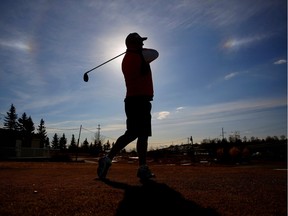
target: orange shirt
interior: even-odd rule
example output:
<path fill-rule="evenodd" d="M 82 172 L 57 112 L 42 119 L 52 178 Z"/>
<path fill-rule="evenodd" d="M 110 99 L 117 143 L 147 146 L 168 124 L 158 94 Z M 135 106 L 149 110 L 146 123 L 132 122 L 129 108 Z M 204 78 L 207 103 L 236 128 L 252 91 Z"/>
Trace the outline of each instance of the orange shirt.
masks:
<path fill-rule="evenodd" d="M 147 67 L 145 72 L 143 73 L 141 70 L 142 61 L 143 61 L 140 54 L 134 52 L 130 52 L 128 50 L 124 57 L 122 63 L 122 71 L 125 79 L 126 87 L 126 97 L 137 96 L 147 96 L 153 98 L 153 85 L 152 76 L 151 72 L 150 67 Z"/>

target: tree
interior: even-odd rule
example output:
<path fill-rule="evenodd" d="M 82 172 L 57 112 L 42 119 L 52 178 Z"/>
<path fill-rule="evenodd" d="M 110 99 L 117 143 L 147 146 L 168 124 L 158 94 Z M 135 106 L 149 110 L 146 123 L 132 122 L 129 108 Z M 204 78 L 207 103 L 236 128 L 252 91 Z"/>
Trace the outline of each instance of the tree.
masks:
<path fill-rule="evenodd" d="M 82 144 L 81 148 L 83 151 L 84 152 L 88 152 L 89 150 L 89 142 L 87 141 L 87 137 Z"/>
<path fill-rule="evenodd" d="M 66 149 L 67 139 L 65 136 L 64 132 L 63 134 L 59 141 L 59 147 L 61 151 L 62 149 L 62 151 Z"/>
<path fill-rule="evenodd" d="M 280 140 L 285 141 L 286 140 L 286 136 L 285 135 L 281 135 L 280 138 Z"/>
<path fill-rule="evenodd" d="M 18 129 L 22 134 L 22 138 L 23 146 L 27 146 L 27 147 L 31 146 L 32 139 L 32 135 L 35 129 L 34 124 L 30 115 L 28 119 L 26 114 L 25 111 L 22 115 L 22 117 L 18 119 Z"/>
<path fill-rule="evenodd" d="M 18 119 L 18 126 L 20 131 L 24 132 L 25 135 L 31 135 L 34 131 L 35 130 L 34 123 L 30 115 L 27 119 L 27 116 L 25 112 L 22 115 L 22 117 Z"/>
<path fill-rule="evenodd" d="M 44 147 L 49 148 L 50 146 L 50 144 L 49 137 L 46 137 L 44 143 Z"/>
<path fill-rule="evenodd" d="M 45 145 L 45 142 L 47 138 L 47 134 L 44 120 L 42 119 L 41 119 L 37 129 L 38 134 L 40 137 L 40 147 L 42 147 L 43 149 L 44 146 L 47 147 L 47 142 Z M 49 143 L 49 140 L 48 141 Z M 49 147 L 49 144 L 48 145 Z"/>
<path fill-rule="evenodd" d="M 9 110 L 9 112 L 7 112 L 7 116 L 5 116 L 4 121 L 4 128 L 12 130 L 18 130 L 18 125 L 17 118 L 16 109 L 12 103 L 11 106 Z"/>
<path fill-rule="evenodd" d="M 59 139 L 57 133 L 55 133 L 53 137 L 53 139 L 51 143 L 52 143 L 52 148 L 55 149 L 59 149 Z"/>
<path fill-rule="evenodd" d="M 241 141 L 240 132 L 238 131 L 233 132 L 230 136 L 229 134 L 229 142 L 231 143 L 235 143 Z"/>
<path fill-rule="evenodd" d="M 103 150 L 103 147 L 101 142 L 97 142 L 97 140 L 94 141 L 94 146 L 93 144 L 91 148 L 90 146 L 91 154 L 92 154 L 96 156 L 100 154 Z"/>
<path fill-rule="evenodd" d="M 33 134 L 35 130 L 34 122 L 33 121 L 31 117 L 30 115 L 27 121 L 26 130 L 29 134 Z"/>
<path fill-rule="evenodd" d="M 69 150 L 72 150 L 70 151 L 75 152 L 77 149 L 77 145 L 74 134 L 72 134 L 71 142 L 70 143 Z"/>
<path fill-rule="evenodd" d="M 111 146 L 109 140 L 108 140 L 106 144 L 103 145 L 103 149 L 106 153 L 107 152 L 111 149 Z"/>
<path fill-rule="evenodd" d="M 24 132 L 25 131 L 25 127 L 28 119 L 26 114 L 25 111 L 22 115 L 22 117 L 18 119 L 18 126 L 20 131 Z"/>

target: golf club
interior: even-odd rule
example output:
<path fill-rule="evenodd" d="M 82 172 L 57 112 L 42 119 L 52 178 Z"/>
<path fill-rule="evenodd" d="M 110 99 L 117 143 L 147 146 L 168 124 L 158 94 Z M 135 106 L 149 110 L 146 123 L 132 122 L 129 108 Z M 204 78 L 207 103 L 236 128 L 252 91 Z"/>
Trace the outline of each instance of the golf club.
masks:
<path fill-rule="evenodd" d="M 91 69 L 84 73 L 83 80 L 86 82 L 88 82 L 89 79 L 88 74 L 90 72 L 109 62 L 117 58 L 126 53 L 126 51 L 109 60 Z"/>

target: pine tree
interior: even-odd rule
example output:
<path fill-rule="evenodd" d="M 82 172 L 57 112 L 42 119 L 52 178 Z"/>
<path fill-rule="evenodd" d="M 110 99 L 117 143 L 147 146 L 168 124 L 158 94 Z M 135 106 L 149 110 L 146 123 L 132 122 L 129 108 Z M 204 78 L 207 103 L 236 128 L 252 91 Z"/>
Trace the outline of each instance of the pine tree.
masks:
<path fill-rule="evenodd" d="M 96 155 L 97 155 L 101 153 L 102 151 L 103 153 L 103 147 L 101 141 L 97 142 L 97 140 L 95 140 L 94 143 L 94 148 L 93 146 L 94 152 Z"/>
<path fill-rule="evenodd" d="M 52 148 L 55 149 L 59 149 L 59 139 L 57 133 L 55 133 L 53 137 L 52 144 Z"/>
<path fill-rule="evenodd" d="M 44 146 L 45 148 L 49 148 L 50 146 L 50 144 L 49 137 L 46 137 L 44 142 Z"/>
<path fill-rule="evenodd" d="M 106 153 L 107 152 L 111 149 L 111 146 L 109 140 L 108 140 L 106 144 L 103 145 L 103 149 Z"/>
<path fill-rule="evenodd" d="M 16 109 L 12 103 L 9 111 L 8 113 L 7 111 L 7 116 L 5 116 L 4 121 L 4 128 L 12 130 L 18 130 L 18 125 L 17 118 Z"/>
<path fill-rule="evenodd" d="M 77 145 L 74 134 L 72 134 L 71 142 L 70 143 L 69 150 L 72 150 L 70 151 L 75 152 L 77 148 Z"/>
<path fill-rule="evenodd" d="M 60 137 L 59 146 L 60 150 L 62 150 L 62 151 L 66 149 L 67 140 L 64 133 L 63 134 L 61 138 Z"/>
<path fill-rule="evenodd" d="M 28 118 L 27 117 L 26 113 L 24 112 L 22 115 L 22 117 L 18 119 L 18 126 L 20 131 L 25 132 L 26 130 L 26 126 Z"/>
<path fill-rule="evenodd" d="M 81 148 L 83 151 L 84 152 L 88 152 L 89 150 L 89 142 L 87 141 L 87 137 L 82 144 Z"/>
<path fill-rule="evenodd" d="M 26 130 L 29 134 L 33 134 L 35 130 L 34 122 L 33 121 L 31 117 L 32 116 L 29 116 L 26 124 Z"/>
<path fill-rule="evenodd" d="M 40 135 L 40 147 L 43 148 L 44 146 L 47 147 L 47 143 L 45 146 L 45 142 L 47 138 L 47 134 L 44 120 L 42 118 L 40 121 L 40 126 L 39 124 L 37 130 L 39 137 Z M 49 143 L 49 140 L 48 141 Z M 49 147 L 49 144 L 48 145 Z"/>
<path fill-rule="evenodd" d="M 25 112 L 22 115 L 22 117 L 18 119 L 18 126 L 20 131 L 24 132 L 24 134 L 29 135 L 33 134 L 33 133 L 35 129 L 34 123 L 30 115 L 27 119 L 27 116 Z"/>

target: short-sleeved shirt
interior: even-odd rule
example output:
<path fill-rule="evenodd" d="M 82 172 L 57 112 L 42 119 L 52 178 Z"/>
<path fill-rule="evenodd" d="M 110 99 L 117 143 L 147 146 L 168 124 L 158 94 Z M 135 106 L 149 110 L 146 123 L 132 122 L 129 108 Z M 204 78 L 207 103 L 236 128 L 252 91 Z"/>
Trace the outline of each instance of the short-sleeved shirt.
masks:
<path fill-rule="evenodd" d="M 153 98 L 154 93 L 153 88 L 153 84 L 152 75 L 149 64 L 145 62 L 143 62 L 144 60 L 140 53 L 127 51 L 123 59 L 122 64 L 122 71 L 125 79 L 126 87 L 126 97 L 137 96 L 145 96 Z M 143 64 L 147 64 L 148 67 L 143 68 Z M 143 69 L 145 70 L 147 71 L 143 71 Z"/>

